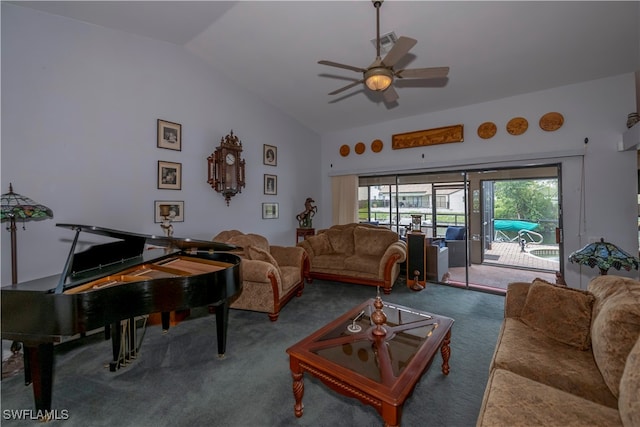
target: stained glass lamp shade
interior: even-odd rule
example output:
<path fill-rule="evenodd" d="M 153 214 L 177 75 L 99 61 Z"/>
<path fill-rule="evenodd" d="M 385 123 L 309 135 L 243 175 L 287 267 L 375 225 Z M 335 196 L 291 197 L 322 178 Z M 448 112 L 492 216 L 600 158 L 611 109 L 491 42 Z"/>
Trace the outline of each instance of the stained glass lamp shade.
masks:
<path fill-rule="evenodd" d="M 598 266 L 601 275 L 606 275 L 609 269 L 613 267 L 618 270 L 623 268 L 628 271 L 639 268 L 640 260 L 624 251 L 613 244 L 606 242 L 601 238 L 600 242 L 591 243 L 579 250 L 572 253 L 569 257 L 569 262 L 587 265 L 592 268 Z"/>
<path fill-rule="evenodd" d="M 8 193 L 0 195 L 0 222 L 10 222 L 7 228 L 11 233 L 12 276 L 12 284 L 17 283 L 16 223 L 16 219 L 23 221 L 23 230 L 24 228 L 24 223 L 28 221 L 53 218 L 53 211 L 47 207 L 36 202 L 29 198 L 13 192 L 12 184 L 10 184 Z"/>

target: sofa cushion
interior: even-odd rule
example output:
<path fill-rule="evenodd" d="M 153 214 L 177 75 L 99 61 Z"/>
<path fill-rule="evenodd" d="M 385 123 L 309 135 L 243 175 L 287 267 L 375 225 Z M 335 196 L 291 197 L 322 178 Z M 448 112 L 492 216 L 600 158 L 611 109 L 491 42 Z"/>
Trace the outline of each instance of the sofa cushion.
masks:
<path fill-rule="evenodd" d="M 354 245 L 353 228 L 344 229 L 332 229 L 334 228 L 324 231 L 328 238 L 331 246 L 335 252 L 343 254 L 348 254 L 350 255 L 354 253 Z"/>
<path fill-rule="evenodd" d="M 640 337 L 629 354 L 620 383 L 619 405 L 618 406 L 623 425 L 627 427 L 640 426 Z"/>
<path fill-rule="evenodd" d="M 368 273 L 376 276 L 379 274 L 380 264 L 380 258 L 375 256 L 353 255 L 354 256 L 347 257 L 344 261 L 344 265 L 346 270 Z"/>
<path fill-rule="evenodd" d="M 245 251 L 250 260 L 257 260 L 267 262 L 275 266 L 277 270 L 280 277 L 282 278 L 282 272 L 277 262 L 270 253 L 258 247 L 250 245 L 252 246 L 246 246 Z"/>
<path fill-rule="evenodd" d="M 395 242 L 399 240 L 399 235 L 390 229 L 382 228 L 372 228 L 357 226 L 354 230 L 354 241 L 355 251 L 356 255 L 374 256 L 378 257 L 382 256 L 388 247 Z"/>
<path fill-rule="evenodd" d="M 522 310 L 521 318 L 524 323 L 549 337 L 561 342 L 574 346 L 582 350 L 587 350 L 590 345 L 590 339 L 591 313 L 595 298 L 591 293 L 585 291 L 553 285 L 547 282 L 536 279 L 531 285 Z"/>
<path fill-rule="evenodd" d="M 503 322 L 503 327 L 494 357 L 492 368 L 507 369 L 517 374 L 610 407 L 617 408 L 618 402 L 603 379 L 590 351 L 582 351 L 573 346 L 562 343 L 546 335 L 531 328 L 518 319 L 512 318 L 506 318 Z"/>
<path fill-rule="evenodd" d="M 632 348 L 640 335 L 640 285 L 637 281 L 619 276 L 600 276 L 592 281 L 589 285 L 589 289 L 596 295 L 596 314 L 593 320 L 591 329 L 593 353 L 596 362 L 607 384 L 614 395 L 618 398 L 620 382 L 627 358 Z"/>
<path fill-rule="evenodd" d="M 283 292 L 287 292 L 296 285 L 297 285 L 302 281 L 300 268 L 295 266 L 281 266 L 280 269 Z"/>
<path fill-rule="evenodd" d="M 308 244 L 311 246 L 314 255 L 321 255 L 328 254 L 334 252 L 330 242 L 329 238 L 326 233 L 323 233 L 318 235 L 309 237 L 307 239 Z"/>
<path fill-rule="evenodd" d="M 311 271 L 324 270 L 343 270 L 345 261 L 345 255 L 336 253 L 334 254 L 327 254 L 314 257 L 313 262 L 311 266 Z"/>
<path fill-rule="evenodd" d="M 507 370 L 497 369 L 491 372 L 484 396 L 477 426 L 580 426 L 621 426 L 621 420 L 617 410 L 591 401 L 518 375 Z"/>

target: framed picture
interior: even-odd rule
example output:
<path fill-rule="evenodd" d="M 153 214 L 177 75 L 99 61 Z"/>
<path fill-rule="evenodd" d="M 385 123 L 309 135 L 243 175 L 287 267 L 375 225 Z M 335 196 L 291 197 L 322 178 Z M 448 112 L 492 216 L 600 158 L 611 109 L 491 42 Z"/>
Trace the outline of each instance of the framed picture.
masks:
<path fill-rule="evenodd" d="M 158 161 L 158 170 L 157 185 L 158 189 L 164 189 L 181 190 L 181 170 L 182 166 L 181 163 L 170 162 L 164 161 Z"/>
<path fill-rule="evenodd" d="M 278 203 L 262 203 L 262 218 L 265 219 L 276 219 L 280 216 L 279 215 Z"/>
<path fill-rule="evenodd" d="M 165 214 L 170 218 L 172 222 L 184 222 L 184 201 L 169 201 L 163 200 L 159 201 L 157 199 L 154 203 L 154 223 L 161 223 L 164 219 Z"/>
<path fill-rule="evenodd" d="M 170 122 L 159 119 L 157 121 L 157 147 L 174 150 L 181 151 L 181 124 Z"/>
<path fill-rule="evenodd" d="M 265 174 L 264 177 L 264 194 L 267 195 L 276 195 L 277 193 L 277 177 L 278 176 L 274 175 Z"/>
<path fill-rule="evenodd" d="M 277 166 L 277 147 L 270 145 L 263 144 L 263 161 L 264 165 Z"/>

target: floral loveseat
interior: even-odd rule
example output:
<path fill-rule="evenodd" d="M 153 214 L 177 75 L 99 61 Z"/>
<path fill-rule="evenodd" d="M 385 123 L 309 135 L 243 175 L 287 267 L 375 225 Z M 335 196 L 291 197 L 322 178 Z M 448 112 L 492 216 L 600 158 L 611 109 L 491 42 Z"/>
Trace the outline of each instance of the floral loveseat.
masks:
<path fill-rule="evenodd" d="M 217 234 L 212 240 L 235 245 L 243 248 L 236 252 L 242 258 L 240 266 L 243 288 L 241 294 L 230 304 L 231 308 L 263 312 L 267 313 L 271 321 L 277 321 L 281 309 L 294 295 L 301 296 L 303 291 L 305 272 L 309 267 L 308 258 L 305 251 L 301 248 L 293 246 L 289 247 L 270 245 L 265 237 L 257 234 L 245 234 L 237 230 L 228 230 Z"/>
<path fill-rule="evenodd" d="M 513 283 L 509 285 L 505 302 L 505 317 L 492 362 L 477 426 L 640 426 L 640 281 L 613 275 L 602 275 L 592 280 L 588 287 L 588 292 L 552 285 L 538 279 L 531 283 Z"/>
<path fill-rule="evenodd" d="M 351 223 L 344 225 L 336 225 L 324 230 L 320 230 L 317 235 L 309 237 L 297 245 L 308 253 L 310 268 L 306 279 L 310 284 L 314 278 L 383 287 L 384 294 L 389 294 L 400 272 L 400 263 L 404 262 L 407 254 L 406 243 L 400 240 L 398 234 L 387 228 L 368 224 Z"/>

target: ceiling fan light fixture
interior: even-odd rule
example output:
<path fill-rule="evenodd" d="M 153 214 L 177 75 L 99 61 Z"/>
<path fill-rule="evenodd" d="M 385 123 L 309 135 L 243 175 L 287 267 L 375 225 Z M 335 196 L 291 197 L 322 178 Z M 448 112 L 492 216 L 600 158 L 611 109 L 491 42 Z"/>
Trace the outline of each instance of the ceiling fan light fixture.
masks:
<path fill-rule="evenodd" d="M 367 87 L 371 90 L 376 91 L 383 91 L 387 89 L 392 83 L 392 78 L 393 74 L 389 69 L 382 67 L 376 67 L 368 70 L 364 73 L 365 83 Z"/>

